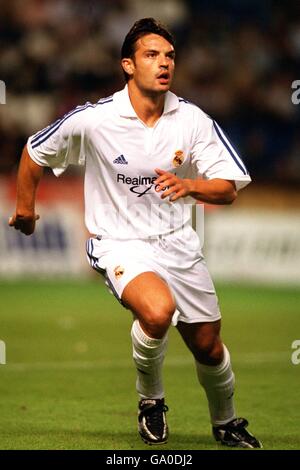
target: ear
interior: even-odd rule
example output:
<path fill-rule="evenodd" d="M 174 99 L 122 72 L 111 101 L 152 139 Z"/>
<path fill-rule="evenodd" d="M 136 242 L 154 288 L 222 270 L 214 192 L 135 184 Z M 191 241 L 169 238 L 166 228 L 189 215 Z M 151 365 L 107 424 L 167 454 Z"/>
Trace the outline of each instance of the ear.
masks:
<path fill-rule="evenodd" d="M 121 62 L 123 69 L 129 76 L 133 75 L 134 69 L 134 63 L 132 59 L 130 58 L 123 58 Z"/>

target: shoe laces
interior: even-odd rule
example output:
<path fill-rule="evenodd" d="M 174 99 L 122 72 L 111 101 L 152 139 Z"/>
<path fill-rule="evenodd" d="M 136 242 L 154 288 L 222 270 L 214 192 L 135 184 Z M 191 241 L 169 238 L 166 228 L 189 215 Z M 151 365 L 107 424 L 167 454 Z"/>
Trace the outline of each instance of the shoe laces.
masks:
<path fill-rule="evenodd" d="M 257 439 L 250 433 L 246 430 L 246 426 L 247 427 L 249 423 L 248 422 L 245 418 L 237 418 L 232 421 L 232 422 L 228 423 L 228 429 L 230 430 L 241 439 L 250 442 L 251 444 L 255 444 L 258 443 Z"/>
<path fill-rule="evenodd" d="M 146 417 L 147 423 L 147 424 L 151 426 L 152 431 L 157 432 L 159 433 L 163 431 L 164 426 L 163 413 L 167 412 L 169 408 L 164 403 L 158 402 L 158 403 L 147 405 L 141 410 L 142 414 Z"/>
<path fill-rule="evenodd" d="M 249 423 L 248 422 L 245 418 L 237 418 L 228 423 L 228 427 L 231 427 L 235 429 L 243 429 L 243 430 L 247 427 Z"/>

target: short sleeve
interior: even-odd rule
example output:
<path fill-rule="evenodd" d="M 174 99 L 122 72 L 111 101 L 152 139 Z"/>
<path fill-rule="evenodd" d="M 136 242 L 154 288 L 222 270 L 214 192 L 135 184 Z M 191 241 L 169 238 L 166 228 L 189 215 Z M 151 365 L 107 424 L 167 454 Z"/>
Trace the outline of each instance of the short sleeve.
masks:
<path fill-rule="evenodd" d="M 88 135 L 87 131 L 91 105 L 87 104 L 84 106 L 79 106 L 62 118 L 56 121 L 44 129 L 29 137 L 27 144 L 28 151 L 31 158 L 38 164 L 42 166 L 46 166 L 51 168 L 56 176 L 60 176 L 70 164 L 79 165 L 84 165 L 85 161 L 85 150 L 87 143 Z"/>
<path fill-rule="evenodd" d="M 241 189 L 252 181 L 245 165 L 220 126 L 213 120 L 203 113 L 198 115 L 197 131 L 191 153 L 191 160 L 193 169 L 197 176 L 207 180 L 217 178 L 235 181 L 237 190 Z"/>

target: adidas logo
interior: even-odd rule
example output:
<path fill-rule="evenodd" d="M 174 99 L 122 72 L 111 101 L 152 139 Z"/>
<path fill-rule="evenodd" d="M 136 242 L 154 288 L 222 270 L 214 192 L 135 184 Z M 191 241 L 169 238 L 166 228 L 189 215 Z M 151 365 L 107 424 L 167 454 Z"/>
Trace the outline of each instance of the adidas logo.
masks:
<path fill-rule="evenodd" d="M 128 164 L 128 162 L 125 158 L 123 154 L 122 154 L 113 161 L 114 164 Z"/>

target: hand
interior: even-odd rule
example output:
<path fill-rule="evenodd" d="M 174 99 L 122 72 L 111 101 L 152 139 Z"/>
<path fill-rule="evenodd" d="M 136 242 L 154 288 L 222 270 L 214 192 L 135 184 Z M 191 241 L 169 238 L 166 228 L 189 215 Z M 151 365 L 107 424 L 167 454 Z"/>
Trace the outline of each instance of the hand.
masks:
<path fill-rule="evenodd" d="M 161 197 L 163 199 L 173 194 L 169 199 L 171 202 L 175 201 L 181 197 L 186 197 L 191 193 L 192 189 L 192 180 L 188 179 L 184 179 L 180 178 L 172 173 L 156 168 L 155 171 L 159 176 L 155 182 L 156 186 L 156 191 L 158 192 L 164 190 Z M 167 187 L 169 188 L 165 190 L 163 189 Z"/>
<path fill-rule="evenodd" d="M 30 235 L 34 232 L 35 228 L 35 224 L 38 219 L 41 217 L 37 214 L 27 215 L 28 216 L 14 214 L 14 215 L 9 218 L 9 226 L 13 227 L 17 230 L 19 230 L 26 235 Z"/>

